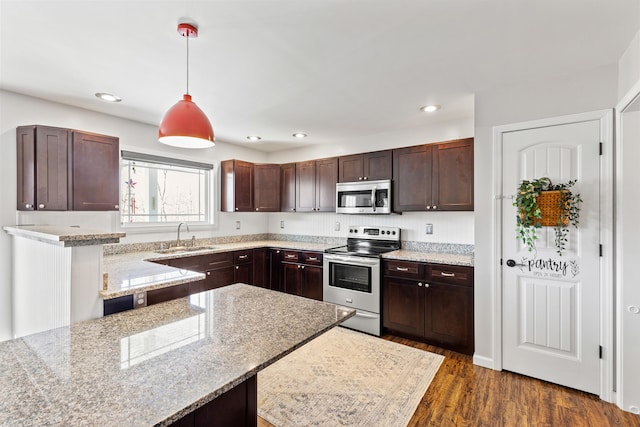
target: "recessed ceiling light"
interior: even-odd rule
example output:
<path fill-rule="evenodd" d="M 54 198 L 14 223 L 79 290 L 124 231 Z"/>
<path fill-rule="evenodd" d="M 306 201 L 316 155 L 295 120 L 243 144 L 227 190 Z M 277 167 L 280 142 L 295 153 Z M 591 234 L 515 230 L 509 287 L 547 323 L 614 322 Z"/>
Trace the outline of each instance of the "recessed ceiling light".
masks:
<path fill-rule="evenodd" d="M 247 136 L 246 139 L 248 139 L 248 140 L 253 142 L 261 140 L 261 137 L 259 136 Z"/>
<path fill-rule="evenodd" d="M 122 100 L 123 99 L 115 95 L 108 93 L 95 93 L 95 96 L 104 101 L 109 102 L 121 102 Z"/>
<path fill-rule="evenodd" d="M 421 111 L 429 113 L 434 112 L 440 109 L 440 105 L 428 105 L 420 108 Z"/>
<path fill-rule="evenodd" d="M 292 135 L 293 136 L 296 138 L 303 138 L 307 137 L 307 134 L 299 132 L 297 132 Z"/>

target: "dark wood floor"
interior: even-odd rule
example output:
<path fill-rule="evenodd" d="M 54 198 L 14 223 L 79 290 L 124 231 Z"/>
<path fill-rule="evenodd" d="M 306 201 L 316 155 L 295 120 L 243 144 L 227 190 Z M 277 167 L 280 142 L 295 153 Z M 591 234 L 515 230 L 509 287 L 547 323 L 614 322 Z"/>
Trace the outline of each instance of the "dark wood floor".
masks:
<path fill-rule="evenodd" d="M 597 396 L 509 372 L 500 372 L 472 365 L 472 357 L 406 339 L 388 335 L 383 337 L 388 340 L 444 355 L 445 359 L 409 423 L 410 427 L 423 426 L 513 426 L 524 427 L 531 426 L 576 427 L 583 426 L 604 427 L 609 426 L 640 427 L 640 416 L 625 412 L 614 405 L 600 400 Z M 270 423 L 259 418 L 258 427 L 273 427 Z"/>

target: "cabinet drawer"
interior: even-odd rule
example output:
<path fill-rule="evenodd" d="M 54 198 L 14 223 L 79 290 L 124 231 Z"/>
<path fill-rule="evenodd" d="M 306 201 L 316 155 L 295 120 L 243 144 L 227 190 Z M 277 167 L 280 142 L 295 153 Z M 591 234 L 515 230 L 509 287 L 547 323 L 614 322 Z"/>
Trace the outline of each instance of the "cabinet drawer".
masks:
<path fill-rule="evenodd" d="M 182 284 L 178 285 L 169 287 L 153 290 L 147 292 L 147 304 L 148 306 L 171 300 L 187 296 L 189 293 L 189 289 L 188 284 Z"/>
<path fill-rule="evenodd" d="M 185 257 L 172 259 L 168 260 L 168 264 L 167 265 L 178 268 L 183 269 L 194 271 L 200 271 L 200 257 L 194 256 L 196 257 Z"/>
<path fill-rule="evenodd" d="M 296 251 L 289 251 L 285 250 L 284 252 L 283 250 L 282 260 L 285 262 L 298 262 L 299 260 L 300 253 Z"/>
<path fill-rule="evenodd" d="M 457 266 L 442 264 L 429 264 L 427 271 L 427 281 L 431 281 L 441 283 L 469 286 L 473 286 L 474 275 L 472 267 Z"/>
<path fill-rule="evenodd" d="M 234 264 L 239 264 L 252 262 L 253 260 L 253 252 L 250 248 L 249 250 L 235 251 L 233 253 L 234 261 L 233 259 Z"/>
<path fill-rule="evenodd" d="M 322 253 L 310 252 L 302 252 L 301 257 L 301 262 L 305 264 L 316 265 L 322 265 L 323 261 L 323 257 Z"/>
<path fill-rule="evenodd" d="M 225 267 L 229 267 L 233 265 L 234 256 L 234 252 L 224 252 L 220 253 L 216 253 L 207 255 L 200 256 L 201 260 L 200 265 L 202 269 L 198 271 L 206 271 Z"/>
<path fill-rule="evenodd" d="M 385 260 L 383 263 L 383 275 L 385 276 L 407 278 L 422 279 L 424 276 L 424 265 L 416 262 L 393 260 Z"/>

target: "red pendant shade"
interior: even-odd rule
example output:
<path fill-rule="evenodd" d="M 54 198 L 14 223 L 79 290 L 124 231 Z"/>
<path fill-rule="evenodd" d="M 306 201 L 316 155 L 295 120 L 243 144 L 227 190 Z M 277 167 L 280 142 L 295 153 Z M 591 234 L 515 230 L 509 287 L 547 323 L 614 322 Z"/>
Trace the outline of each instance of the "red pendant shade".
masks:
<path fill-rule="evenodd" d="M 168 110 L 160 124 L 158 132 L 159 141 L 166 144 L 178 147 L 189 148 L 206 148 L 215 145 L 214 133 L 210 122 L 205 114 L 192 100 L 190 95 L 185 94 L 182 99 Z"/>
<path fill-rule="evenodd" d="M 189 94 L 188 63 L 189 52 L 188 45 L 188 39 L 197 37 L 198 34 L 196 26 L 186 23 L 180 23 L 178 26 L 178 33 L 187 39 L 187 92 L 180 101 L 168 110 L 159 126 L 158 134 L 158 138 L 161 143 L 177 147 L 186 148 L 207 148 L 215 145 L 214 133 L 210 122 L 204 112 L 193 102 Z"/>

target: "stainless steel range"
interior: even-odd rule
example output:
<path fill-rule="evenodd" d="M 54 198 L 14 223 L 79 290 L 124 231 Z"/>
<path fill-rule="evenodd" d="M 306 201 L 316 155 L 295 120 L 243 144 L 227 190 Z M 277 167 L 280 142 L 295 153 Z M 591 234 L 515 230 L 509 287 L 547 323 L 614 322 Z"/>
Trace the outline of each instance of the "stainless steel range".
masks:
<path fill-rule="evenodd" d="M 394 227 L 349 226 L 347 245 L 325 250 L 324 263 L 323 289 L 324 301 L 356 309 L 356 315 L 346 321 L 341 325 L 377 336 L 381 335 L 381 297 L 380 275 L 381 263 L 381 254 L 400 249 L 400 228 Z"/>

